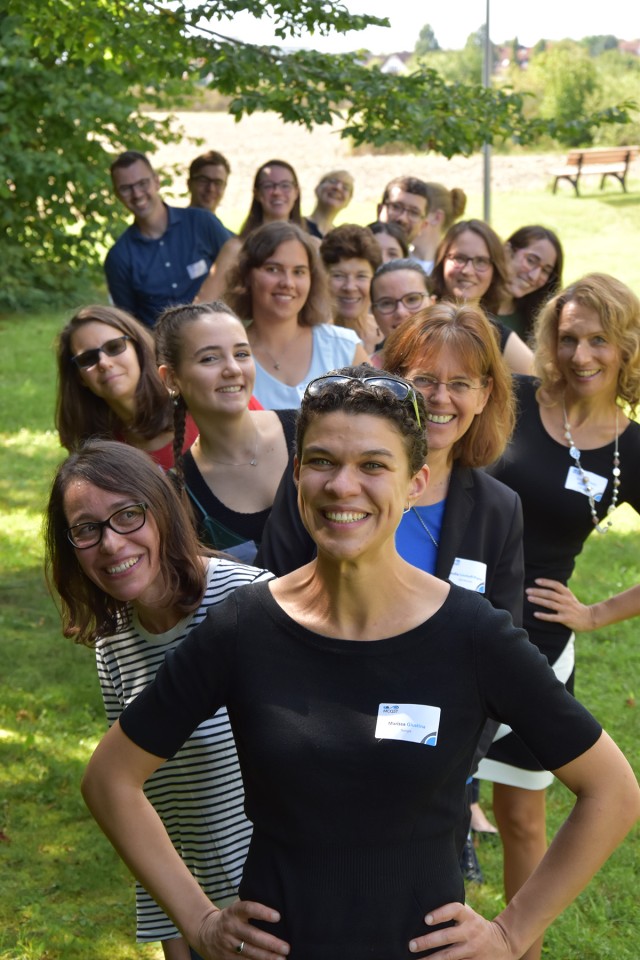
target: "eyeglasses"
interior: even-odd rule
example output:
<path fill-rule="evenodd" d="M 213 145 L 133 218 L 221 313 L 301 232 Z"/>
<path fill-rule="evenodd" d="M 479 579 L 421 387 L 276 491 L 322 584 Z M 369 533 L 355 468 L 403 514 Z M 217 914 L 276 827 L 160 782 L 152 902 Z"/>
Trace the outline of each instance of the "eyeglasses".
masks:
<path fill-rule="evenodd" d="M 447 381 L 440 381 L 436 378 L 428 375 L 420 375 L 412 376 L 413 385 L 421 392 L 429 392 L 436 391 L 440 385 L 444 386 L 448 392 L 449 396 L 462 397 L 468 396 L 471 391 L 483 389 L 486 385 L 486 382 L 479 385 L 474 385 L 469 381 L 464 379 L 458 378 Z"/>
<path fill-rule="evenodd" d="M 464 269 L 470 262 L 476 273 L 486 273 L 492 266 L 492 259 L 482 256 L 466 256 L 459 254 L 448 254 L 447 259 L 453 262 L 460 269 Z"/>
<path fill-rule="evenodd" d="M 276 182 L 268 181 L 264 181 L 258 184 L 258 189 L 267 192 L 273 192 L 279 189 L 282 193 L 289 193 L 297 186 L 294 182 L 290 180 L 285 181 Z"/>
<path fill-rule="evenodd" d="M 203 186 L 212 186 L 220 190 L 226 187 L 227 180 L 219 178 L 211 178 L 205 175 L 198 175 L 191 178 L 191 182 Z"/>
<path fill-rule="evenodd" d="M 125 351 L 127 343 L 132 338 L 127 335 L 124 335 L 105 342 L 99 347 L 87 350 L 82 353 L 72 357 L 72 362 L 81 369 L 87 369 L 93 367 L 99 362 L 101 352 L 110 358 L 121 354 Z"/>
<path fill-rule="evenodd" d="M 428 296 L 427 294 L 415 292 L 406 294 L 400 298 L 383 298 L 372 303 L 372 307 L 379 313 L 383 315 L 394 313 L 398 304 L 402 303 L 405 308 L 411 311 L 417 311 Z"/>
<path fill-rule="evenodd" d="M 322 181 L 322 184 L 333 186 L 339 186 L 346 192 L 351 192 L 352 188 L 352 184 L 346 181 L 334 177 L 330 177 Z"/>
<path fill-rule="evenodd" d="M 75 524 L 65 530 L 67 537 L 73 546 L 78 549 L 87 549 L 96 545 L 101 541 L 106 526 L 118 534 L 124 535 L 135 532 L 143 527 L 146 521 L 146 511 L 148 507 L 148 503 L 142 502 L 124 507 L 115 512 L 104 521 L 94 521 Z"/>
<path fill-rule="evenodd" d="M 547 264 L 543 264 L 540 258 L 536 255 L 532 253 L 524 253 L 524 260 L 527 267 L 530 271 L 537 269 L 539 269 L 542 276 L 547 280 L 554 274 L 555 267 Z"/>
<path fill-rule="evenodd" d="M 421 428 L 421 421 L 415 389 L 412 384 L 402 379 L 388 375 L 384 376 L 377 375 L 360 378 L 337 374 L 329 374 L 310 381 L 306 388 L 304 397 L 316 397 L 332 384 L 339 384 L 354 381 L 365 386 L 376 387 L 391 394 L 399 401 L 410 400 L 417 424 Z"/>
<path fill-rule="evenodd" d="M 151 178 L 144 178 L 131 184 L 123 184 L 116 187 L 116 190 L 119 195 L 123 197 L 130 197 L 133 193 L 135 189 L 145 193 L 148 190 L 151 183 Z"/>
<path fill-rule="evenodd" d="M 425 209 L 424 212 L 413 207 L 408 207 L 401 203 L 392 201 L 384 201 L 382 205 L 386 207 L 393 215 L 399 217 L 405 214 L 410 221 L 418 221 L 425 218 L 427 214 Z"/>

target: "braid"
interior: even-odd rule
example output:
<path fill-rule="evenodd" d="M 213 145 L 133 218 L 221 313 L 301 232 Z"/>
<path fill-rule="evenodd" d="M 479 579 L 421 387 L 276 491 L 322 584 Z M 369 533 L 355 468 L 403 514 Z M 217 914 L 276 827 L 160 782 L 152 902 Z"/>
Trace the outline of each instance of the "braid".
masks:
<path fill-rule="evenodd" d="M 174 475 L 176 479 L 178 489 L 182 490 L 184 486 L 183 448 L 186 428 L 186 415 L 187 411 L 186 406 L 182 397 L 179 396 L 174 399 L 174 431 L 173 444 L 174 466 Z"/>

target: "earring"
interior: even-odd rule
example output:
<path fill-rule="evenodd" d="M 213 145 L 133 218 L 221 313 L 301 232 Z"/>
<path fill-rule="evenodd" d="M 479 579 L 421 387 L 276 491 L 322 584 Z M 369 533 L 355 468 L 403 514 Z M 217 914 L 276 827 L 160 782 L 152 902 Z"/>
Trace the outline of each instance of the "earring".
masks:
<path fill-rule="evenodd" d="M 411 509 L 411 507 L 409 503 L 404 509 L 403 511 L 403 515 L 405 515 L 409 513 Z"/>
<path fill-rule="evenodd" d="M 177 406 L 180 398 L 179 392 L 173 389 L 169 389 L 169 394 L 170 398 L 173 402 L 174 406 Z"/>

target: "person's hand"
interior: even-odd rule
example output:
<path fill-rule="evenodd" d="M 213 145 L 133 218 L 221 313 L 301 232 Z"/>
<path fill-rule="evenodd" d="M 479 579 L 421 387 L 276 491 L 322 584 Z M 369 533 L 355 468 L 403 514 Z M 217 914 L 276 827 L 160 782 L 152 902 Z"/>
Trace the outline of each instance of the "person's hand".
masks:
<path fill-rule="evenodd" d="M 206 960 L 238 960 L 239 955 L 250 960 L 277 960 L 289 954 L 289 944 L 249 923 L 253 919 L 269 922 L 276 922 L 281 918 L 278 912 L 262 904 L 249 901 L 238 901 L 223 909 L 214 911 L 207 916 L 201 926 L 197 940 L 192 946 Z"/>
<path fill-rule="evenodd" d="M 461 903 L 449 903 L 430 912 L 424 919 L 428 926 L 454 921 L 452 925 L 416 938 L 409 943 L 409 951 L 416 953 L 429 949 L 436 949 L 434 956 L 443 960 L 514 960 L 521 954 L 513 951 L 502 927 L 498 921 L 489 921 L 478 914 L 470 907 Z"/>
<path fill-rule="evenodd" d="M 563 623 L 573 631 L 589 631 L 595 627 L 592 614 L 592 608 L 580 602 L 568 587 L 557 581 L 539 578 L 535 580 L 535 586 L 526 589 L 527 598 L 532 603 L 547 608 L 543 611 L 534 611 L 534 617 L 541 620 Z"/>

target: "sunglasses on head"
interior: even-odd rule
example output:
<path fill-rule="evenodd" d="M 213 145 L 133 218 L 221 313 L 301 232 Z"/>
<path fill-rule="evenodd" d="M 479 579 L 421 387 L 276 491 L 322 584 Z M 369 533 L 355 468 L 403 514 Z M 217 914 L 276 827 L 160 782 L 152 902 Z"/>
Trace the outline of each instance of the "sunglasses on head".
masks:
<path fill-rule="evenodd" d="M 389 393 L 398 400 L 403 401 L 410 400 L 417 424 L 421 428 L 421 422 L 415 389 L 409 382 L 397 377 L 389 375 L 377 375 L 365 376 L 361 378 L 338 374 L 329 374 L 310 381 L 305 390 L 305 397 L 316 397 L 332 384 L 338 384 L 354 381 L 365 386 L 378 388 Z"/>
<path fill-rule="evenodd" d="M 87 350 L 82 353 L 72 357 L 72 361 L 79 369 L 87 369 L 96 365 L 99 361 L 101 352 L 108 357 L 113 357 L 123 353 L 125 351 L 127 343 L 132 338 L 127 335 L 122 336 L 108 340 L 99 347 Z"/>

